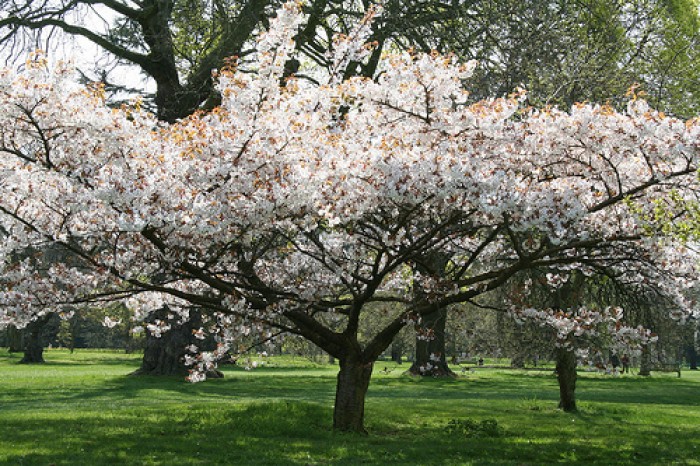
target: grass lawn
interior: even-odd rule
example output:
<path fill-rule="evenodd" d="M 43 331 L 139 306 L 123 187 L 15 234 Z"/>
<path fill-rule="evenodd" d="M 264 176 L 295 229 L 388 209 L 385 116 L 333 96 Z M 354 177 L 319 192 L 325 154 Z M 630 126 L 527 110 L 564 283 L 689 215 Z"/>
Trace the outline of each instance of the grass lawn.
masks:
<path fill-rule="evenodd" d="M 418 380 L 403 376 L 398 368 L 382 374 L 385 363 L 378 363 L 370 386 L 366 408 L 367 436 L 331 432 L 332 410 L 336 369 L 328 365 L 320 366 L 303 359 L 273 359 L 268 366 L 248 372 L 235 367 L 225 368 L 226 378 L 193 385 L 174 378 L 126 377 L 137 366 L 139 356 L 107 352 L 50 350 L 44 366 L 15 365 L 20 356 L 0 352 L 0 465 L 98 465 L 105 464 L 218 465 L 313 465 L 406 464 L 427 465 L 510 464 L 514 465 L 571 464 L 700 465 L 700 373 L 685 371 L 679 380 L 674 374 L 657 374 L 645 379 L 630 375 L 619 378 L 581 373 L 578 386 L 579 414 L 567 414 L 557 410 L 557 382 L 550 372 L 481 369 L 452 380 Z M 489 419 L 497 422 L 497 430 L 481 429 Z"/>

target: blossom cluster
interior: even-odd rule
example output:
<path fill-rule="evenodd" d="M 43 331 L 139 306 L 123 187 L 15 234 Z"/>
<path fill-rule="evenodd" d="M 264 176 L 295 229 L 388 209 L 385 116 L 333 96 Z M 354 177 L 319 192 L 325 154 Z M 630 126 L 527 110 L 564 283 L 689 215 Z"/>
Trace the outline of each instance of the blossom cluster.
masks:
<path fill-rule="evenodd" d="M 653 342 L 659 338 L 650 331 L 641 326 L 634 327 L 625 325 L 623 319 L 623 312 L 622 308 L 609 306 L 601 310 L 584 307 L 570 310 L 552 309 L 539 309 L 531 308 L 519 309 L 515 308 L 511 309 L 511 314 L 518 323 L 522 323 L 526 319 L 536 322 L 541 326 L 553 329 L 556 333 L 556 346 L 573 350 L 585 344 L 585 340 L 603 334 L 612 339 L 612 346 L 628 349 L 636 349 Z"/>
<path fill-rule="evenodd" d="M 281 84 L 284 64 L 294 51 L 292 39 L 303 19 L 298 3 L 286 4 L 258 43 L 257 60 L 246 73 L 231 68 L 218 74 L 222 106 L 167 125 L 137 107 L 109 108 L 95 89 L 75 87 L 70 69 L 34 62 L 19 74 L 0 71 L 0 235 L 0 325 L 25 324 L 37 315 L 96 295 L 135 299 L 154 306 L 165 300 L 175 308 L 193 304 L 238 319 L 228 324 L 229 331 L 265 322 L 318 337 L 319 315 L 338 313 L 344 318 L 375 298 L 411 305 L 412 265 L 435 252 L 451 258 L 448 269 L 439 281 L 423 280 L 433 293 L 426 307 L 412 309 L 417 316 L 437 306 L 463 301 L 500 286 L 521 270 L 558 264 L 572 268 L 617 270 L 631 282 L 655 279 L 669 290 L 679 289 L 678 270 L 689 281 L 696 277 L 695 264 L 675 253 L 676 242 L 647 237 L 643 221 L 654 208 L 654 201 L 670 196 L 692 199 L 698 192 L 697 170 L 700 151 L 700 121 L 679 121 L 652 110 L 642 101 L 634 99 L 623 113 L 604 105 L 578 104 L 570 110 L 522 108 L 523 93 L 473 103 L 463 85 L 476 65 L 459 63 L 454 57 L 401 51 L 385 55 L 375 78 L 332 79 L 325 86 L 291 78 Z M 528 310 L 520 314 L 553 324 L 563 338 L 591 328 L 604 314 L 552 315 L 546 311 Z M 338 61 L 366 57 L 367 23 L 363 22 L 352 37 L 337 38 Z M 190 362 L 207 371 L 215 357 L 201 355 Z M 61 250 L 63 259 L 45 260 L 48 250 Z"/>

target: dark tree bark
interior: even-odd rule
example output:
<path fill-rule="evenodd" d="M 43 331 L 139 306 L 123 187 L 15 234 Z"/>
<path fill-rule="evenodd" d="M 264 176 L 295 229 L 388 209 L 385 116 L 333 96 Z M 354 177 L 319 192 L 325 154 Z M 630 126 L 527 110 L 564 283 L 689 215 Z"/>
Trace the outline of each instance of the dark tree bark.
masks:
<path fill-rule="evenodd" d="M 296 333 L 303 336 L 336 358 L 339 363 L 333 419 L 333 430 L 361 433 L 367 433 L 364 424 L 364 414 L 365 398 L 371 377 L 374 363 L 378 358 L 391 344 L 395 337 L 406 324 L 405 315 L 397 316 L 371 339 L 363 348 L 357 338 L 360 311 L 362 307 L 358 305 L 351 310 L 346 329 L 341 333 L 336 333 L 325 327 L 309 315 L 298 311 L 286 311 L 285 316 L 296 325 Z"/>
<path fill-rule="evenodd" d="M 396 364 L 400 365 L 404 362 L 403 361 L 402 357 L 403 349 L 401 344 L 395 340 L 393 341 L 391 348 L 391 358 Z"/>
<path fill-rule="evenodd" d="M 147 61 L 140 65 L 153 77 L 157 85 L 155 102 L 158 109 L 158 119 L 170 122 L 183 118 L 193 113 L 205 100 L 211 96 L 214 85 L 211 75 L 212 70 L 220 67 L 226 57 L 240 54 L 244 45 L 251 37 L 255 28 L 265 16 L 265 10 L 270 4 L 270 0 L 248 0 L 243 6 L 235 22 L 219 40 L 219 45 L 203 58 L 198 67 L 191 72 L 184 84 L 180 82 L 175 62 L 170 26 L 172 2 L 155 3 L 160 6 L 156 14 L 141 15 L 139 22 L 143 29 L 144 38 L 150 49 Z"/>
<path fill-rule="evenodd" d="M 24 355 L 20 363 L 27 364 L 31 364 L 44 363 L 43 352 L 44 346 L 42 337 L 42 333 L 46 325 L 51 317 L 51 313 L 38 318 L 26 326 L 23 333 Z"/>
<path fill-rule="evenodd" d="M 365 399 L 373 368 L 373 362 L 365 362 L 354 357 L 340 359 L 340 370 L 338 374 L 334 409 L 333 426 L 335 430 L 352 432 L 367 433 L 364 426 L 364 413 Z"/>
<path fill-rule="evenodd" d="M 438 377 L 455 376 L 454 372 L 448 367 L 445 352 L 445 330 L 447 315 L 447 308 L 442 308 L 435 312 L 423 317 L 423 327 L 429 335 L 425 336 L 418 336 L 416 340 L 416 357 L 409 370 L 412 375 L 421 375 Z"/>
<path fill-rule="evenodd" d="M 167 334 L 159 338 L 148 334 L 141 366 L 141 367 L 131 375 L 187 375 L 188 369 L 184 363 L 187 330 L 186 326 L 177 326 L 171 329 Z"/>
<path fill-rule="evenodd" d="M 576 405 L 575 392 L 577 376 L 576 367 L 576 357 L 574 352 L 565 348 L 557 348 L 556 355 L 556 371 L 559 384 L 560 396 L 559 408 L 566 412 L 575 412 L 577 409 Z"/>
<path fill-rule="evenodd" d="M 50 8 L 45 5 L 26 4 L 16 8 L 7 7 L 4 12 L 7 16 L 0 19 L 0 29 L 5 28 L 13 32 L 0 34 L 0 45 L 19 31 L 39 31 L 46 28 L 57 28 L 69 35 L 82 37 L 92 42 L 121 60 L 133 64 L 153 78 L 156 83 L 155 101 L 158 119 L 170 122 L 190 115 L 213 94 L 214 84 L 211 71 L 222 66 L 226 57 L 242 55 L 244 45 L 250 40 L 271 4 L 270 0 L 245 0 L 241 5 L 237 15 L 212 42 L 217 44 L 198 57 L 197 66 L 189 70 L 187 77 L 181 77 L 177 65 L 177 55 L 173 39 L 173 16 L 174 0 L 145 0 L 133 2 L 102 1 L 98 3 L 110 10 L 106 16 L 113 16 L 121 22 L 127 21 L 138 26 L 130 37 L 122 38 L 116 27 L 103 34 L 73 21 L 69 13 L 97 3 L 93 0 L 76 0 L 64 8 Z"/>
<path fill-rule="evenodd" d="M 172 312 L 166 306 L 152 312 L 147 320 L 148 323 L 153 323 L 157 320 L 168 322 L 171 328 L 159 337 L 147 334 L 145 347 L 141 367 L 130 375 L 184 376 L 189 373 L 189 367 L 185 365 L 184 357 L 187 352 L 186 347 L 192 344 L 207 350 L 206 345 L 212 346 L 211 342 L 199 340 L 193 336 L 193 331 L 202 326 L 201 312 L 194 310 L 190 310 L 190 320 L 182 324 L 177 324 L 175 320 L 168 317 Z M 206 373 L 208 378 L 220 378 L 224 375 L 219 371 Z"/>
<path fill-rule="evenodd" d="M 525 367 L 525 355 L 520 352 L 517 352 L 512 356 L 511 361 L 511 367 L 519 369 L 521 369 Z"/>
<path fill-rule="evenodd" d="M 555 348 L 556 370 L 560 394 L 559 408 L 566 412 L 573 412 L 577 411 L 575 392 L 576 387 L 577 375 L 576 369 L 577 365 L 577 360 L 576 355 L 572 348 L 568 348 L 560 346 Z M 554 307 L 558 309 L 564 309 L 581 303 L 581 292 L 584 285 L 584 278 L 582 274 L 578 273 L 574 273 L 567 282 L 554 293 Z"/>
<path fill-rule="evenodd" d="M 694 342 L 687 346 L 686 356 L 689 366 L 689 370 L 698 370 L 698 353 L 695 346 Z"/>
<path fill-rule="evenodd" d="M 414 375 L 440 377 L 454 377 L 455 373 L 448 367 L 446 358 L 445 329 L 448 309 L 442 306 L 431 313 L 423 315 L 421 324 L 416 339 L 416 357 L 408 372 Z M 445 275 L 445 269 L 450 258 L 444 254 L 433 253 L 426 256 L 416 265 L 416 269 L 422 274 L 437 278 L 438 280 Z M 418 280 L 414 285 L 415 298 L 417 302 L 429 302 L 432 297 Z"/>

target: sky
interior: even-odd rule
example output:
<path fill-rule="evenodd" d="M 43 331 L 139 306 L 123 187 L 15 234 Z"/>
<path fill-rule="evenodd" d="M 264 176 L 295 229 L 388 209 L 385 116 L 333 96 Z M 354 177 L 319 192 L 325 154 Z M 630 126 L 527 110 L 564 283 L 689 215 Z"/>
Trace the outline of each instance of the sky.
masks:
<path fill-rule="evenodd" d="M 59 61 L 69 61 L 75 64 L 76 68 L 91 78 L 98 79 L 99 75 L 94 70 L 109 70 L 109 78 L 113 83 L 141 89 L 145 92 L 155 92 L 155 84 L 153 80 L 144 75 L 136 66 L 117 65 L 113 58 L 92 42 L 79 36 L 72 36 L 58 32 L 55 32 L 48 37 L 25 42 L 15 49 L 0 48 L 0 63 L 11 68 L 21 68 L 29 53 L 38 50 L 46 52 L 50 64 Z M 102 6 L 97 6 L 82 13 L 82 18 L 76 17 L 71 22 L 80 24 L 94 32 L 103 32 L 107 30 L 107 26 L 117 18 L 113 11 Z"/>

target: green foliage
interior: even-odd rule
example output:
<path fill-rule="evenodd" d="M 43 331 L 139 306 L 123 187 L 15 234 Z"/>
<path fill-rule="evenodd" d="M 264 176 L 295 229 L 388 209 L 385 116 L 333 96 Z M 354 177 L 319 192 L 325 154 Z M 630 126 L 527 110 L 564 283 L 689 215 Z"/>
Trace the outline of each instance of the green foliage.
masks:
<path fill-rule="evenodd" d="M 697 0 L 647 0 L 631 1 L 585 0 L 574 2 L 562 0 L 548 2 L 505 0 L 497 2 L 465 2 L 461 13 L 455 14 L 451 30 L 470 31 L 459 35 L 440 30 L 433 32 L 433 40 L 441 43 L 442 49 L 453 51 L 459 55 L 479 60 L 480 66 L 470 88 L 476 98 L 509 94 L 518 84 L 527 88 L 529 103 L 537 107 L 553 105 L 567 110 L 574 102 L 589 101 L 623 106 L 625 90 L 636 84 L 642 85 L 652 106 L 682 117 L 690 117 L 700 111 L 700 48 L 698 44 L 700 24 Z"/>
<path fill-rule="evenodd" d="M 134 335 L 131 331 L 133 327 L 130 310 L 120 303 L 113 303 L 100 307 L 85 307 L 69 318 L 61 319 L 55 339 L 51 340 L 51 344 L 67 348 L 102 348 L 123 349 L 130 351 L 142 348 L 145 342 L 145 338 L 143 334 Z M 115 323 L 111 328 L 104 325 L 105 318 L 109 318 Z"/>
<path fill-rule="evenodd" d="M 648 236 L 672 236 L 686 242 L 700 240 L 700 204 L 696 201 L 685 199 L 677 192 L 672 192 L 670 197 L 663 199 L 656 199 L 652 201 L 651 209 L 645 209 L 640 205 L 627 198 L 626 203 L 631 212 L 641 220 L 644 233 Z"/>
<path fill-rule="evenodd" d="M 654 42 L 639 54 L 639 60 L 634 63 L 644 77 L 641 81 L 649 93 L 648 99 L 656 107 L 683 118 L 691 118 L 700 113 L 700 57 L 700 7 L 696 0 L 667 0 L 663 2 L 664 9 L 657 22 L 660 26 Z"/>
<path fill-rule="evenodd" d="M 402 377 L 399 370 L 385 375 L 376 370 L 369 389 L 366 411 L 369 436 L 333 433 L 330 426 L 337 366 L 312 364 L 304 358 L 272 358 L 264 368 L 248 372 L 236 367 L 224 367 L 226 378 L 193 385 L 184 383 L 181 378 L 129 377 L 125 375 L 138 367 L 139 355 L 78 350 L 71 356 L 67 351 L 49 350 L 46 365 L 31 367 L 15 364 L 20 355 L 0 355 L 0 464 L 17 465 L 231 465 L 308 465 L 503 464 L 536 465 L 557 463 L 595 465 L 626 464 L 700 464 L 700 408 L 697 403 L 700 386 L 699 372 L 685 372 L 680 380 L 673 374 L 654 374 L 649 379 L 630 376 L 615 378 L 586 373 L 579 374 L 579 414 L 566 414 L 556 409 L 558 394 L 556 379 L 550 372 L 481 370 L 463 377 L 447 380 Z M 504 433 L 498 437 L 445 434 L 448 420 L 493 420 Z"/>
<path fill-rule="evenodd" d="M 233 19 L 240 8 L 240 3 L 228 0 L 174 0 L 172 14 L 173 44 L 180 71 L 185 75 L 191 70 L 197 68 L 204 57 L 219 45 L 224 35 L 229 32 L 234 23 Z"/>

